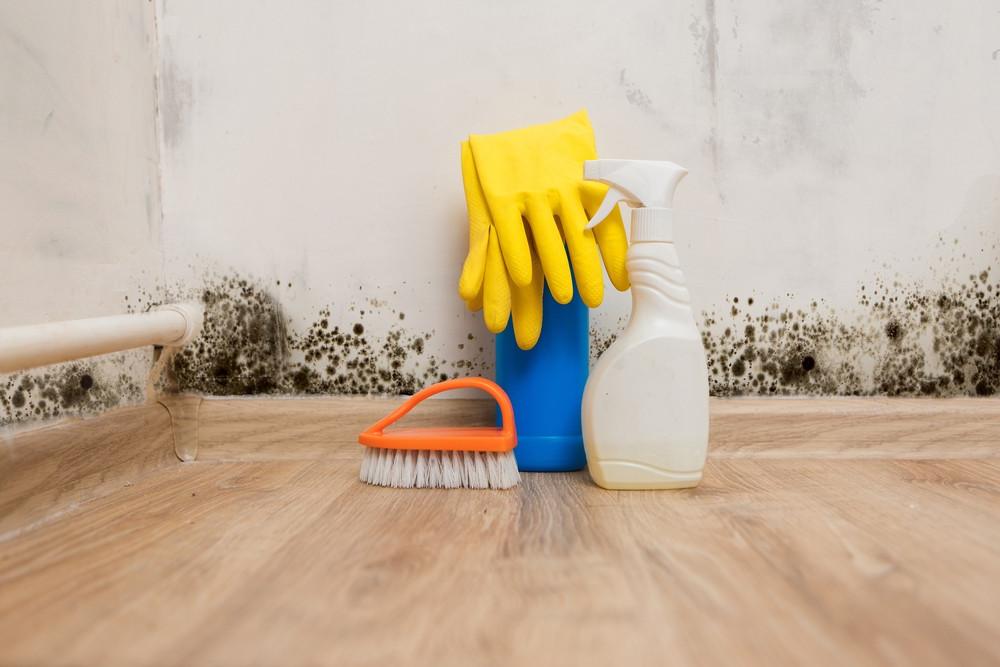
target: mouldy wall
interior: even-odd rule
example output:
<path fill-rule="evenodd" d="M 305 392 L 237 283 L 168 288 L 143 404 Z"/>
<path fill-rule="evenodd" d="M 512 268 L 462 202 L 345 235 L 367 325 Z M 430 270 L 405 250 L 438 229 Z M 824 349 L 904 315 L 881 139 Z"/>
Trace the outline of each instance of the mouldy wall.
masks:
<path fill-rule="evenodd" d="M 856 303 L 850 307 L 834 307 L 819 297 L 800 307 L 803 295 L 792 292 L 772 295 L 745 289 L 700 315 L 699 326 L 707 355 L 711 393 L 716 396 L 783 395 L 991 396 L 1000 391 L 1000 285 L 993 260 L 999 244 L 981 239 L 978 268 L 970 272 L 977 260 L 961 250 L 957 238 L 946 243 L 942 236 L 935 250 L 951 249 L 929 263 L 928 279 L 916 280 L 885 270 L 891 279 L 877 275 L 857 286 Z M 592 359 L 612 345 L 625 319 L 613 326 L 592 330 Z"/>
<path fill-rule="evenodd" d="M 708 354 L 712 394 L 723 396 L 750 394 L 792 394 L 921 396 L 991 396 L 1000 390 L 1000 289 L 990 266 L 979 272 L 932 287 L 876 280 L 859 288 L 859 313 L 846 317 L 821 302 L 813 302 L 808 309 L 783 308 L 780 300 L 758 303 L 753 296 L 733 297 L 729 309 L 705 315 L 703 340 Z"/>
<path fill-rule="evenodd" d="M 35 0 L 10 0 L 0 3 L 0 256 L 0 327 L 118 314 L 127 310 L 126 296 L 140 283 L 158 281 L 162 272 L 161 227 L 155 83 L 155 29 L 152 3 L 129 0 L 96 0 L 85 2 L 39 2 Z M 140 400 L 149 364 L 148 350 L 0 376 L 0 426 L 95 412 Z"/>
<path fill-rule="evenodd" d="M 197 289 L 172 288 L 170 298 L 200 298 L 206 307 L 205 327 L 200 337 L 174 357 L 170 370 L 180 390 L 216 395 L 290 394 L 410 394 L 429 383 L 461 375 L 490 373 L 492 362 L 481 333 L 469 331 L 461 342 L 444 348 L 436 339 L 436 331 L 409 327 L 406 312 L 377 299 L 360 297 L 357 301 L 320 307 L 310 318 L 290 318 L 273 292 L 292 285 L 279 280 L 270 284 L 242 275 L 212 275 Z M 138 297 L 136 308 L 143 309 L 160 300 L 148 294 Z"/>
<path fill-rule="evenodd" d="M 958 277 L 954 271 L 965 262 L 941 260 L 931 282 L 921 283 L 877 278 L 858 286 L 856 307 L 836 309 L 818 298 L 805 307 L 794 306 L 802 298 L 792 294 L 772 296 L 749 293 L 732 297 L 701 315 L 699 323 L 708 359 L 713 395 L 879 395 L 988 396 L 1000 391 L 1000 284 L 991 265 Z M 436 380 L 468 374 L 492 374 L 492 337 L 479 326 L 471 327 L 461 342 L 439 341 L 435 331 L 410 327 L 404 311 L 376 298 L 326 306 L 302 323 L 288 316 L 270 289 L 283 287 L 279 280 L 270 286 L 246 276 L 217 276 L 206 280 L 200 295 L 207 308 L 205 333 L 174 360 L 173 370 L 182 388 L 209 394 L 407 394 Z M 621 318 L 615 328 L 592 330 L 592 352 L 595 357 L 610 346 L 625 320 Z"/>
<path fill-rule="evenodd" d="M 455 289 L 468 238 L 457 145 L 464 136 L 552 120 L 586 106 L 603 156 L 672 160 L 690 169 L 675 198 L 675 233 L 710 358 L 715 394 L 972 394 L 998 389 L 990 356 L 994 288 L 978 279 L 1000 256 L 992 240 L 1000 229 L 1000 122 L 994 36 L 1000 28 L 1000 14 L 921 0 L 900 7 L 869 0 L 832 3 L 632 2 L 626 13 L 615 3 L 546 2 L 513 12 L 503 3 L 418 2 L 402 21 L 391 4 L 308 1 L 289 4 L 159 1 L 166 275 L 171 284 L 206 292 L 224 323 L 174 368 L 187 387 L 211 393 L 400 392 L 452 374 L 490 372 L 493 342 L 478 318 L 465 313 Z M 611 293 L 593 321 L 595 350 L 608 345 L 627 316 L 627 299 Z M 960 259 L 934 273 L 942 234 Z M 231 267 L 222 282 L 204 279 L 204 267 Z M 229 280 L 246 280 L 249 294 L 234 292 Z"/>
<path fill-rule="evenodd" d="M 150 364 L 151 355 L 150 351 L 134 351 L 90 359 L 12 374 L 0 376 L 0 426 L 70 417 L 91 416 L 109 409 L 140 402 L 144 399 L 144 380 Z"/>
<path fill-rule="evenodd" d="M 839 311 L 818 300 L 803 309 L 785 305 L 793 295 L 771 298 L 750 294 L 736 296 L 701 317 L 700 325 L 708 358 L 711 390 L 714 395 L 803 395 L 990 396 L 1000 390 L 1000 286 L 990 266 L 960 278 L 945 277 L 935 288 L 877 279 L 858 288 L 857 309 Z M 301 324 L 288 316 L 272 291 L 288 286 L 237 275 L 212 275 L 197 289 L 174 288 L 132 297 L 125 309 L 142 312 L 167 299 L 198 298 L 206 305 L 205 330 L 195 342 L 174 357 L 170 370 L 180 390 L 213 395 L 407 394 L 437 380 L 471 374 L 492 374 L 491 336 L 477 327 L 456 344 L 438 342 L 435 331 L 410 328 L 404 311 L 374 299 L 320 308 L 311 319 Z M 149 365 L 148 350 L 0 377 L 0 425 L 70 415 L 86 415 L 143 398 L 142 376 Z M 614 341 L 619 329 L 592 331 L 592 353 L 595 358 Z"/>
<path fill-rule="evenodd" d="M 675 235 L 703 331 L 716 395 L 789 394 L 985 395 L 997 391 L 996 238 L 1000 225 L 1000 57 L 996 54 L 1000 14 L 982 6 L 915 0 L 904 7 L 873 1 L 745 4 L 726 0 L 680 3 L 637 0 L 628 6 L 555 0 L 512 12 L 504 3 L 417 2 L 402 21 L 392 3 L 156 1 L 156 43 L 150 39 L 154 4 L 109 0 L 63 7 L 15 0 L 0 4 L 1 89 L 11 92 L 0 126 L 0 219 L 19 226 L 0 250 L 4 324 L 63 319 L 142 308 L 173 298 L 203 298 L 211 312 L 205 336 L 172 366 L 181 387 L 210 394 L 402 393 L 444 376 L 491 372 L 493 339 L 454 293 L 468 238 L 457 152 L 461 137 L 551 120 L 587 106 L 604 156 L 673 160 L 691 169 L 675 198 Z M 5 422 L 46 415 L 34 386 L 73 387 L 76 370 L 64 378 L 0 378 Z M 627 317 L 627 297 L 611 293 L 593 321 L 595 350 L 605 349 Z M 144 381 L 140 367 L 123 386 L 113 361 L 105 374 L 95 368 L 91 388 L 127 396 Z M 161 83 L 154 92 L 151 58 Z M 66 410 L 92 410 L 78 400 Z"/>

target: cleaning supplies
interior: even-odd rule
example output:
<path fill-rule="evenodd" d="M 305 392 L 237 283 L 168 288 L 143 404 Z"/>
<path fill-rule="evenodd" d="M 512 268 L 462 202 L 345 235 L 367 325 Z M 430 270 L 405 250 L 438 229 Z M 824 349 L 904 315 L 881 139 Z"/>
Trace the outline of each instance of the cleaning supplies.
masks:
<path fill-rule="evenodd" d="M 470 223 L 470 244 L 458 290 L 472 311 L 482 308 L 487 328 L 496 334 L 496 378 L 510 396 L 519 423 L 518 467 L 524 471 L 571 471 L 586 465 L 580 421 L 580 403 L 589 368 L 589 327 L 587 306 L 597 306 L 603 298 L 603 278 L 598 251 L 614 286 L 623 291 L 628 285 L 624 259 L 628 246 L 619 213 L 613 210 L 594 231 L 585 229 L 588 215 L 596 211 L 608 188 L 603 184 L 582 180 L 583 161 L 596 157 L 594 134 L 585 110 L 559 121 L 492 135 L 473 135 L 462 146 L 462 170 Z"/>
<path fill-rule="evenodd" d="M 593 160 L 585 163 L 584 176 L 611 186 L 600 208 L 589 224 L 595 224 L 621 203 L 639 207 L 631 210 L 631 242 L 627 254 L 627 266 L 632 292 L 632 313 L 626 329 L 596 363 L 585 389 L 582 407 L 582 427 L 589 471 L 596 484 L 609 489 L 653 489 L 690 487 L 698 485 L 706 458 L 709 426 L 707 364 L 674 244 L 672 200 L 675 187 L 688 171 L 670 162 L 627 160 Z"/>
<path fill-rule="evenodd" d="M 469 377 L 444 381 L 423 389 L 412 396 L 390 414 L 359 434 L 359 442 L 367 448 L 361 465 L 360 480 L 374 485 L 407 488 L 447 488 L 506 489 L 518 485 L 520 478 L 513 450 L 517 443 L 513 409 L 509 398 L 497 384 L 484 378 Z M 475 388 L 486 392 L 497 402 L 502 418 L 500 427 L 423 428 L 395 429 L 386 433 L 387 428 L 412 410 L 418 403 L 438 393 L 459 388 Z"/>
<path fill-rule="evenodd" d="M 558 304 L 547 289 L 544 295 L 544 327 L 536 346 L 530 350 L 521 350 L 509 328 L 496 337 L 496 379 L 511 398 L 518 425 L 518 443 L 516 458 L 520 470 L 542 472 L 580 470 L 586 463 L 580 417 L 581 401 L 589 370 L 589 311 L 577 293 L 568 304 Z"/>
<path fill-rule="evenodd" d="M 594 135 L 585 110 L 559 121 L 491 135 L 473 135 L 462 146 L 462 169 L 470 222 L 470 246 L 459 283 L 459 293 L 473 310 L 483 307 L 486 326 L 496 334 L 504 329 L 513 308 L 515 338 L 520 348 L 531 349 L 537 341 L 542 325 L 542 275 L 555 302 L 566 304 L 573 298 L 573 279 L 585 305 L 595 308 L 603 300 L 603 279 L 600 256 L 613 284 L 620 290 L 628 287 L 624 261 L 627 245 L 623 225 L 615 210 L 593 231 L 586 229 L 588 211 L 594 211 L 607 188 L 602 184 L 585 182 L 580 177 L 583 161 L 596 157 Z"/>

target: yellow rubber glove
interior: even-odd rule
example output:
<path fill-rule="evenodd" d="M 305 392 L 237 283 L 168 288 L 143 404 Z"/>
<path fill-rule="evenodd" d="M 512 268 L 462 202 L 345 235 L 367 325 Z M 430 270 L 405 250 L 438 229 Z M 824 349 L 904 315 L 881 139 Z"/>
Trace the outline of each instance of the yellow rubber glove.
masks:
<path fill-rule="evenodd" d="M 462 145 L 462 170 L 470 221 L 470 247 L 460 280 L 459 291 L 472 311 L 482 307 L 487 328 L 496 334 L 504 329 L 513 309 L 515 337 L 520 348 L 529 350 L 537 341 L 542 325 L 542 273 L 556 302 L 568 303 L 574 294 L 566 253 L 567 246 L 583 303 L 595 308 L 603 299 L 603 278 L 597 252 L 599 248 L 611 281 L 620 291 L 628 288 L 625 260 L 627 245 L 623 224 L 617 210 L 593 230 L 583 230 L 589 216 L 596 211 L 607 190 L 607 185 L 582 180 L 584 160 L 596 158 L 593 135 L 585 110 L 561 121 L 493 135 L 475 135 Z"/>
<path fill-rule="evenodd" d="M 461 160 L 463 180 L 469 218 L 469 249 L 459 282 L 459 293 L 473 312 L 483 309 L 484 313 L 484 322 L 489 332 L 498 333 L 506 329 L 511 309 L 511 296 L 506 272 L 487 204 L 480 185 L 469 142 L 464 141 L 461 147 Z"/>
<path fill-rule="evenodd" d="M 502 257 L 496 232 L 493 227 L 472 158 L 469 142 L 462 142 L 463 183 L 465 187 L 470 220 L 470 250 L 460 281 L 473 280 L 472 285 L 467 288 L 476 292 L 467 301 L 468 308 L 473 312 L 483 309 L 485 326 L 493 333 L 499 333 L 505 329 L 513 312 L 515 339 L 521 349 L 529 349 L 536 344 L 541 331 L 543 273 L 536 253 L 531 247 L 532 280 L 526 287 L 510 284 Z M 460 292 L 468 286 L 460 282 Z"/>

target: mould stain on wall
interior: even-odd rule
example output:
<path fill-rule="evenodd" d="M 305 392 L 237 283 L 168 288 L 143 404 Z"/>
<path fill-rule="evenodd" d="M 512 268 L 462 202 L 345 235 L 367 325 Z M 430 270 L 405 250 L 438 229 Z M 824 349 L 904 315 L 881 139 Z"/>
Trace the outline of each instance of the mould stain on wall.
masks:
<path fill-rule="evenodd" d="M 590 331 L 590 362 L 592 367 L 597 360 L 615 341 L 619 332 L 622 331 L 628 322 L 628 316 L 620 316 L 617 320 L 615 326 L 610 328 L 597 326 L 591 326 Z"/>
<path fill-rule="evenodd" d="M 960 279 L 945 277 L 933 290 L 918 284 L 879 280 L 859 287 L 856 312 L 839 312 L 819 300 L 803 308 L 782 306 L 782 299 L 793 299 L 793 293 L 765 301 L 758 295 L 733 296 L 724 307 L 704 313 L 700 325 L 709 368 L 711 393 L 716 396 L 781 395 L 991 396 L 1000 391 L 1000 287 L 989 265 Z M 614 335 L 605 332 L 594 341 L 598 355 L 613 343 Z"/>
<path fill-rule="evenodd" d="M 742 302 L 735 296 L 728 312 L 706 314 L 703 338 L 709 360 L 712 392 L 718 395 L 761 394 L 816 394 L 914 396 L 994 395 L 1000 388 L 1000 289 L 992 277 L 988 266 L 962 280 L 947 279 L 935 289 L 878 280 L 859 288 L 858 303 L 864 315 L 849 323 L 821 303 L 814 303 L 808 310 L 783 308 L 775 301 L 755 310 L 749 297 Z"/>
<path fill-rule="evenodd" d="M 990 396 L 1000 392 L 1000 284 L 989 265 L 958 278 L 945 276 L 931 289 L 916 283 L 879 280 L 858 287 L 856 310 L 838 311 L 819 299 L 804 307 L 792 307 L 793 293 L 766 299 L 755 293 L 730 297 L 725 305 L 704 313 L 700 326 L 709 366 L 711 393 L 718 396 L 788 395 Z M 477 334 L 468 333 L 447 358 L 435 351 L 435 332 L 409 328 L 405 311 L 394 309 L 388 301 L 368 297 L 340 308 L 322 307 L 305 327 L 296 328 L 267 284 L 239 275 L 206 277 L 200 290 L 171 289 L 143 292 L 125 304 L 130 312 L 142 312 L 170 299 L 198 297 L 206 306 L 205 328 L 197 340 L 172 358 L 171 383 L 180 390 L 215 395 L 304 394 L 408 394 L 443 378 L 492 373 L 492 361 Z M 91 414 L 141 400 L 149 361 L 148 351 L 133 352 L 0 377 L 0 426 L 27 421 Z M 595 359 L 613 343 L 625 317 L 613 330 L 592 330 L 592 355 Z"/>
<path fill-rule="evenodd" d="M 488 370 L 478 338 L 472 332 L 456 348 L 455 359 L 445 359 L 430 350 L 436 332 L 408 329 L 405 312 L 389 306 L 386 300 L 368 298 L 340 309 L 330 306 L 320 309 L 305 328 L 295 329 L 278 300 L 263 282 L 243 276 L 215 276 L 207 278 L 200 296 L 206 307 L 205 327 L 199 338 L 172 359 L 171 376 L 179 390 L 217 395 L 292 394 L 410 394 L 435 381 L 470 374 L 482 374 Z M 148 294 L 140 298 L 138 307 L 150 307 L 155 301 Z M 384 333 L 373 333 L 373 328 L 385 328 L 385 322 L 391 323 Z"/>
<path fill-rule="evenodd" d="M 148 354 L 131 352 L 102 358 L 69 363 L 0 377 L 0 426 L 74 416 L 88 416 L 116 407 L 141 401 L 144 393 L 144 369 L 148 369 Z"/>

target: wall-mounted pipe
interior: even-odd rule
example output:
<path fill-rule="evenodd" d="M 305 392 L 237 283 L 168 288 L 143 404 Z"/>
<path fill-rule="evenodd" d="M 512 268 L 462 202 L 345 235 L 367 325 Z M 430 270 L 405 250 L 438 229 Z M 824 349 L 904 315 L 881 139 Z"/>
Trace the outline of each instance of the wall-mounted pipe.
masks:
<path fill-rule="evenodd" d="M 200 332 L 203 320 L 203 307 L 197 303 L 169 304 L 147 313 L 101 317 L 0 329 L 0 374 L 150 345 L 163 346 L 183 346 Z"/>

